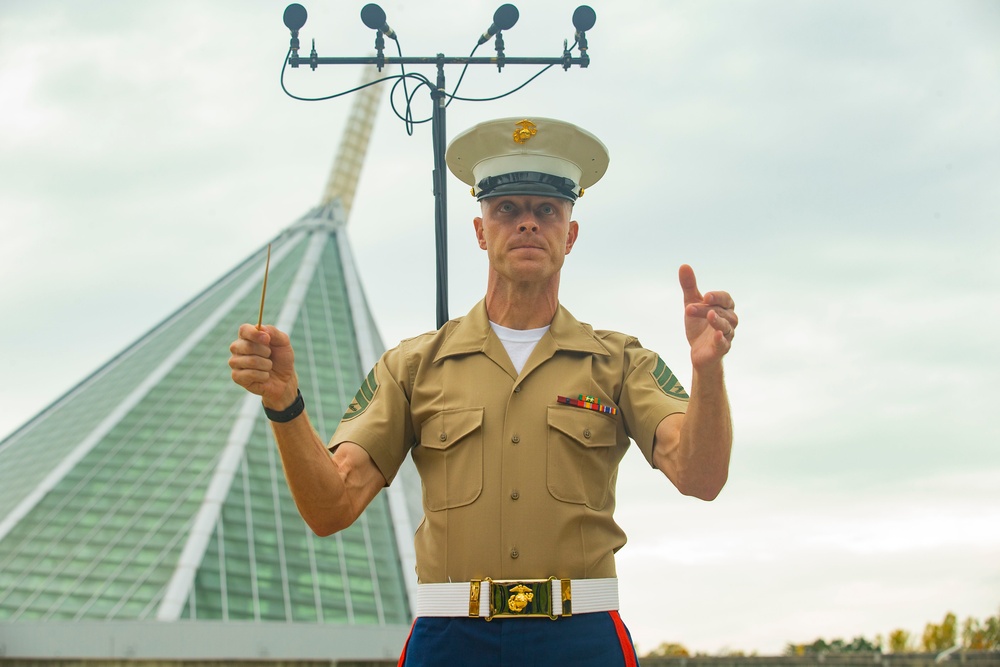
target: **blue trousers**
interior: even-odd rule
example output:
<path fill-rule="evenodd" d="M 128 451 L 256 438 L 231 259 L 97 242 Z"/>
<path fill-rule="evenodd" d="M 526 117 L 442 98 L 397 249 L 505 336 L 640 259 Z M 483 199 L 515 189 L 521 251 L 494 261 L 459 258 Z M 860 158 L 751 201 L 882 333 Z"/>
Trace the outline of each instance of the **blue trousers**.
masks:
<path fill-rule="evenodd" d="M 637 659 L 631 639 L 617 612 L 597 612 L 564 617 L 554 621 L 547 618 L 500 618 L 489 621 L 473 618 L 416 618 L 399 663 L 400 667 L 558 667 L 565 665 L 576 667 L 636 667 Z"/>

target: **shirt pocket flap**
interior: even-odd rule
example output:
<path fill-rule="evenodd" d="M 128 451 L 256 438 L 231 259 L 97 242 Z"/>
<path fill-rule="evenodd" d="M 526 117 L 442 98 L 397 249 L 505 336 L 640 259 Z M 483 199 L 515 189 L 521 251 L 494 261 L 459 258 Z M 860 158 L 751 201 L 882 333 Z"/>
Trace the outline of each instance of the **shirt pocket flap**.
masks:
<path fill-rule="evenodd" d="M 412 456 L 421 478 L 425 511 L 434 512 L 464 506 L 472 503 L 481 495 L 483 486 L 483 426 L 484 409 L 479 407 L 443 411 L 429 418 L 421 426 L 420 445 L 413 450 Z"/>
<path fill-rule="evenodd" d="M 550 428 L 555 429 L 582 446 L 589 447 L 614 447 L 617 443 L 617 425 L 614 418 L 598 412 L 579 408 L 551 406 L 548 411 L 548 421 Z"/>
<path fill-rule="evenodd" d="M 442 411 L 426 420 L 421 427 L 420 445 L 427 448 L 440 450 L 449 448 L 481 429 L 483 418 L 483 407 L 476 407 Z"/>

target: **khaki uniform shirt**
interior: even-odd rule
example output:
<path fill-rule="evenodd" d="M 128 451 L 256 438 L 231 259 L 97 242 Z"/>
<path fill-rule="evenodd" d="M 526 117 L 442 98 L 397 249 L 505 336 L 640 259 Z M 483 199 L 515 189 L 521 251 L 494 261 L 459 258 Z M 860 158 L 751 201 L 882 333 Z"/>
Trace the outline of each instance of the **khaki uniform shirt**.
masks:
<path fill-rule="evenodd" d="M 627 539 L 613 519 L 617 467 L 632 438 L 651 464 L 655 428 L 664 417 L 686 410 L 688 395 L 656 354 L 641 347 L 635 338 L 613 332 L 592 330 L 560 306 L 549 328 L 518 375 L 490 324 L 482 301 L 465 317 L 450 321 L 438 331 L 407 340 L 383 355 L 367 378 L 332 439 L 331 447 L 349 440 L 364 448 L 390 483 L 407 454 L 411 454 L 422 481 L 424 516 L 415 536 L 418 581 L 424 584 L 485 579 L 616 577 L 614 555 Z M 616 414 L 563 404 L 556 397 L 577 398 L 581 395 L 594 397 Z"/>

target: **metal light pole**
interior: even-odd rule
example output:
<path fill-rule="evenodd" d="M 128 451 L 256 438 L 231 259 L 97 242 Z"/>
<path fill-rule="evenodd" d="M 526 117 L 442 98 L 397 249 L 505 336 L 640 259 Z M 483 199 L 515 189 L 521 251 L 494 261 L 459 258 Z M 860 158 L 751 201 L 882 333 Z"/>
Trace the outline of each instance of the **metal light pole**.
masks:
<path fill-rule="evenodd" d="M 295 3 L 285 9 L 283 20 L 291 35 L 286 64 L 294 69 L 306 64 L 313 70 L 322 65 L 375 65 L 380 72 L 385 65 L 397 64 L 404 67 L 404 73 L 381 79 L 366 85 L 373 85 L 390 79 L 403 80 L 414 78 L 429 88 L 432 102 L 433 192 L 435 199 L 435 226 L 437 282 L 437 327 L 441 327 L 448 319 L 447 221 L 445 148 L 446 144 L 446 108 L 450 99 L 462 99 L 446 91 L 444 65 L 492 65 L 501 70 L 507 65 L 546 65 L 543 71 L 556 64 L 568 71 L 574 64 L 586 69 L 590 62 L 586 33 L 596 23 L 596 13 L 587 5 L 578 6 L 573 15 L 575 43 L 571 46 L 564 40 L 562 57 L 506 57 L 502 32 L 511 28 L 519 18 L 519 11 L 511 4 L 501 5 L 494 14 L 492 25 L 478 38 L 476 49 L 495 37 L 495 57 L 450 57 L 440 53 L 432 57 L 403 57 L 396 34 L 386 22 L 386 14 L 377 4 L 369 3 L 361 9 L 361 20 L 367 27 L 376 31 L 376 56 L 360 57 L 318 57 L 314 40 L 308 58 L 299 56 L 299 31 L 307 20 L 307 11 L 302 5 Z M 437 70 L 436 82 L 432 82 L 423 75 L 405 72 L 405 65 L 435 65 Z M 397 58 L 384 56 L 385 36 L 396 42 L 400 54 Z M 284 90 L 290 96 L 311 101 L 329 99 L 350 92 L 354 89 L 321 98 L 300 98 Z M 579 56 L 573 57 L 572 48 L 578 48 Z M 408 114 L 403 120 L 409 125 L 411 121 Z M 281 82 L 284 89 L 284 69 Z M 407 112 L 411 100 L 407 97 Z"/>

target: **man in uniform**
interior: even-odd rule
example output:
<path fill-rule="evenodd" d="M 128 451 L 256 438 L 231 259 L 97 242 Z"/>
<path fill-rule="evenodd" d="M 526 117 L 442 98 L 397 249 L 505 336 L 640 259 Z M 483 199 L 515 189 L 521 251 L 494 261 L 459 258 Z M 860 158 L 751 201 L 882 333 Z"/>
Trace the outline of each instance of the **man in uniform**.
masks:
<path fill-rule="evenodd" d="M 403 341 L 379 360 L 327 446 L 318 437 L 305 414 L 288 335 L 272 327 L 241 326 L 230 362 L 234 381 L 259 396 L 272 423 L 290 489 L 302 516 L 317 534 L 328 535 L 352 524 L 378 492 L 392 481 L 406 455 L 411 455 L 421 476 L 425 517 L 415 535 L 418 583 L 417 616 L 400 665 L 636 665 L 635 649 L 619 616 L 614 554 L 626 541 L 613 516 L 618 464 L 633 439 L 651 466 L 660 470 L 682 493 L 711 501 L 727 481 L 732 435 L 722 364 L 738 322 L 731 297 L 725 292 L 700 293 L 689 265 L 679 270 L 692 366 L 690 397 L 664 362 L 633 337 L 580 324 L 558 301 L 560 270 L 581 229 L 572 217 L 574 201 L 603 176 L 609 161 L 606 147 L 595 136 L 569 123 L 543 118 L 510 118 L 483 123 L 459 135 L 448 148 L 447 161 L 454 175 L 471 185 L 482 211 L 473 221 L 479 247 L 487 252 L 489 267 L 486 297 L 465 316 L 446 323 L 440 330 Z"/>

